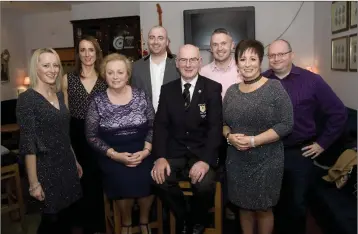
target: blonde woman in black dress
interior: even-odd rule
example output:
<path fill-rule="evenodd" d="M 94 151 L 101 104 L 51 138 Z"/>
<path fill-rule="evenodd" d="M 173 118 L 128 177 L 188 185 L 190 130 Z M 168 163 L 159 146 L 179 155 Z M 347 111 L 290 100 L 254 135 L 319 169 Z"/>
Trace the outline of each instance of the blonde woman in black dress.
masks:
<path fill-rule="evenodd" d="M 80 165 L 76 159 L 72 149 L 69 134 L 69 122 L 70 116 L 65 104 L 64 96 L 60 89 L 60 83 L 62 67 L 57 53 L 52 49 L 37 49 L 31 58 L 30 67 L 30 88 L 19 96 L 17 103 L 17 119 L 20 126 L 20 143 L 19 148 L 21 156 L 25 157 L 25 162 L 29 184 L 29 189 L 30 195 L 41 203 L 42 213 L 42 219 L 38 229 L 37 234 L 58 234 L 68 233 L 70 228 L 70 224 L 76 215 L 76 210 L 73 205 L 82 195 L 80 183 L 80 178 L 82 175 L 82 170 Z"/>
<path fill-rule="evenodd" d="M 107 87 L 106 82 L 99 77 L 100 65 L 102 61 L 102 54 L 101 49 L 96 39 L 91 36 L 85 36 L 80 40 L 76 50 L 76 58 L 75 71 L 65 75 L 63 79 L 63 89 L 71 116 L 70 132 L 72 145 L 80 163 L 83 167 L 84 175 L 81 181 L 83 192 L 83 198 L 80 203 L 82 214 L 80 218 L 81 225 L 84 229 L 85 234 L 92 234 L 96 232 L 105 232 L 104 216 L 103 193 L 101 177 L 96 155 L 88 144 L 85 135 L 85 118 L 88 108 L 90 99 L 98 93 L 105 91 Z M 90 211 L 87 207 L 91 207 Z"/>

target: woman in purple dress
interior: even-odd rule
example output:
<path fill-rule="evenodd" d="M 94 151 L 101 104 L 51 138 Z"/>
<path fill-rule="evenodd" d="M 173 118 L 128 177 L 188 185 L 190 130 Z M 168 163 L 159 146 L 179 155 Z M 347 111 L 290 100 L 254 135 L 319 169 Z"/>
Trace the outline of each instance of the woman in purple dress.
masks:
<path fill-rule="evenodd" d="M 131 228 L 132 224 L 131 213 L 134 202 L 136 198 L 140 208 L 140 221 L 141 233 L 146 234 L 150 233 L 148 225 L 149 213 L 153 200 L 153 196 L 151 192 L 151 182 L 150 171 L 154 161 L 151 155 L 152 127 L 154 119 L 154 109 L 149 97 L 142 90 L 128 86 L 128 81 L 131 75 L 131 63 L 125 56 L 117 54 L 110 54 L 103 61 L 101 67 L 101 77 L 105 78 L 109 89 L 94 96 L 91 100 L 86 118 L 86 136 L 90 145 L 98 151 L 99 164 L 102 174 L 104 190 L 109 199 L 117 200 L 122 219 L 122 234 L 131 234 Z"/>

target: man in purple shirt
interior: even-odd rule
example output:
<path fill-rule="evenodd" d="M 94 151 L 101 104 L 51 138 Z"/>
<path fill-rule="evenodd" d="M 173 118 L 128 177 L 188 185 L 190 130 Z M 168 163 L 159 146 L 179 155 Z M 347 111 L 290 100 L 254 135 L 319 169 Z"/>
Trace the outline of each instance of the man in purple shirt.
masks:
<path fill-rule="evenodd" d="M 283 181 L 280 200 L 275 212 L 276 222 L 275 229 L 277 233 L 305 234 L 306 212 L 306 197 L 310 181 L 312 180 L 311 174 L 313 166 L 313 160 L 317 157 L 335 141 L 342 134 L 347 119 L 347 115 L 345 106 L 321 76 L 296 66 L 292 63 L 294 56 L 291 46 L 287 41 L 281 39 L 273 42 L 269 47 L 268 52 L 269 65 L 271 69 L 263 73 L 263 76 L 270 78 L 279 80 L 289 95 L 294 109 L 294 125 L 292 133 L 283 140 L 285 148 L 285 164 Z M 317 118 L 326 120 L 322 133 L 318 135 L 316 123 Z"/>

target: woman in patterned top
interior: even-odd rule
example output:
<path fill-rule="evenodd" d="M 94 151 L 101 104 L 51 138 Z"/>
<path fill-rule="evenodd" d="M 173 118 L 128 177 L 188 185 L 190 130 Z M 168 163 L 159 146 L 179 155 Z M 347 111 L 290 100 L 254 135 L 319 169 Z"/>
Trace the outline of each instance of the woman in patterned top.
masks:
<path fill-rule="evenodd" d="M 90 98 L 96 94 L 105 90 L 107 86 L 104 80 L 99 77 L 100 65 L 103 59 L 101 49 L 96 39 L 90 36 L 85 36 L 80 41 L 76 49 L 76 58 L 75 71 L 67 74 L 63 77 L 63 90 L 71 116 L 70 133 L 72 145 L 80 164 L 82 165 L 84 173 L 81 183 L 83 191 L 83 198 L 80 202 L 80 209 L 82 213 L 79 218 L 81 220 L 79 225 L 83 227 L 86 234 L 92 234 L 96 232 L 105 232 L 104 215 L 103 193 L 100 172 L 97 160 L 93 151 L 86 141 L 85 132 L 85 116 L 87 112 Z M 91 206 L 90 211 L 86 209 Z"/>
<path fill-rule="evenodd" d="M 131 76 L 131 63 L 125 56 L 117 54 L 111 54 L 106 57 L 103 62 L 101 68 L 101 75 L 106 79 L 108 86 L 107 90 L 94 96 L 90 103 L 89 109 L 86 118 L 86 136 L 91 146 L 96 149 L 103 180 L 104 191 L 109 198 L 117 201 L 122 219 L 122 234 L 131 234 L 132 218 L 131 220 L 132 209 L 135 199 L 138 203 L 140 208 L 140 226 L 142 234 L 149 234 L 150 230 L 148 226 L 149 213 L 153 200 L 153 196 L 151 192 L 151 178 L 150 173 L 154 160 L 150 153 L 153 132 L 152 128 L 154 119 L 154 109 L 150 99 L 143 90 L 132 87 L 128 85 L 128 81 Z"/>
<path fill-rule="evenodd" d="M 58 54 L 52 49 L 47 48 L 36 50 L 32 56 L 30 64 L 30 88 L 19 96 L 17 104 L 17 119 L 20 126 L 20 143 L 19 145 L 20 155 L 25 157 L 25 162 L 30 189 L 29 189 L 30 195 L 41 203 L 42 215 L 41 222 L 38 228 L 37 234 L 60 233 L 68 233 L 70 224 L 76 215 L 73 204 L 82 196 L 80 181 L 82 174 L 82 169 L 76 159 L 71 146 L 69 134 L 69 122 L 70 116 L 65 104 L 64 96 L 60 89 L 60 84 L 62 69 Z"/>

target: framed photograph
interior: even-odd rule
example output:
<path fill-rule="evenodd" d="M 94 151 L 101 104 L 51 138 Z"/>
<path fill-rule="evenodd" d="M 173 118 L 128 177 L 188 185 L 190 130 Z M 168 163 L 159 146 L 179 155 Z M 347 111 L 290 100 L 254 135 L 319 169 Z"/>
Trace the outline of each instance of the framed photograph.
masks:
<path fill-rule="evenodd" d="M 58 54 L 60 58 L 61 62 L 72 61 L 76 60 L 75 59 L 75 48 L 73 47 L 68 47 L 64 48 L 53 48 Z"/>
<path fill-rule="evenodd" d="M 61 61 L 61 62 L 63 69 L 63 74 L 66 74 L 70 72 L 73 72 L 75 68 L 75 61 Z"/>
<path fill-rule="evenodd" d="M 357 2 L 355 1 L 350 1 L 350 15 L 349 13 L 350 17 L 349 22 L 350 28 L 354 28 L 357 27 Z"/>
<path fill-rule="evenodd" d="M 8 50 L 6 49 L 4 49 L 1 53 L 1 83 L 9 82 L 10 81 L 9 66 L 10 54 Z"/>
<path fill-rule="evenodd" d="M 65 48 L 54 48 L 54 49 L 58 54 L 60 58 L 63 69 L 64 74 L 66 74 L 73 71 L 75 67 L 75 48 L 73 47 L 69 47 Z"/>
<path fill-rule="evenodd" d="M 349 71 L 357 71 L 357 34 L 354 34 L 349 36 Z"/>
<path fill-rule="evenodd" d="M 331 9 L 331 30 L 332 34 L 340 32 L 345 31 L 348 29 L 348 22 L 349 14 L 348 7 L 349 9 L 348 3 L 347 1 L 344 1 L 340 2 L 332 2 Z"/>
<path fill-rule="evenodd" d="M 347 57 L 348 55 L 348 47 L 347 49 L 348 43 L 348 36 L 343 36 L 345 37 L 341 37 L 332 39 L 331 46 L 331 70 L 346 71 L 347 71 L 348 65 Z"/>
<path fill-rule="evenodd" d="M 63 67 L 63 74 L 68 74 L 66 73 L 74 71 L 75 67 L 75 48 L 73 47 L 67 47 L 63 48 L 53 48 L 58 54 L 60 58 L 62 67 Z M 32 49 L 32 54 L 34 53 L 36 49 Z"/>

